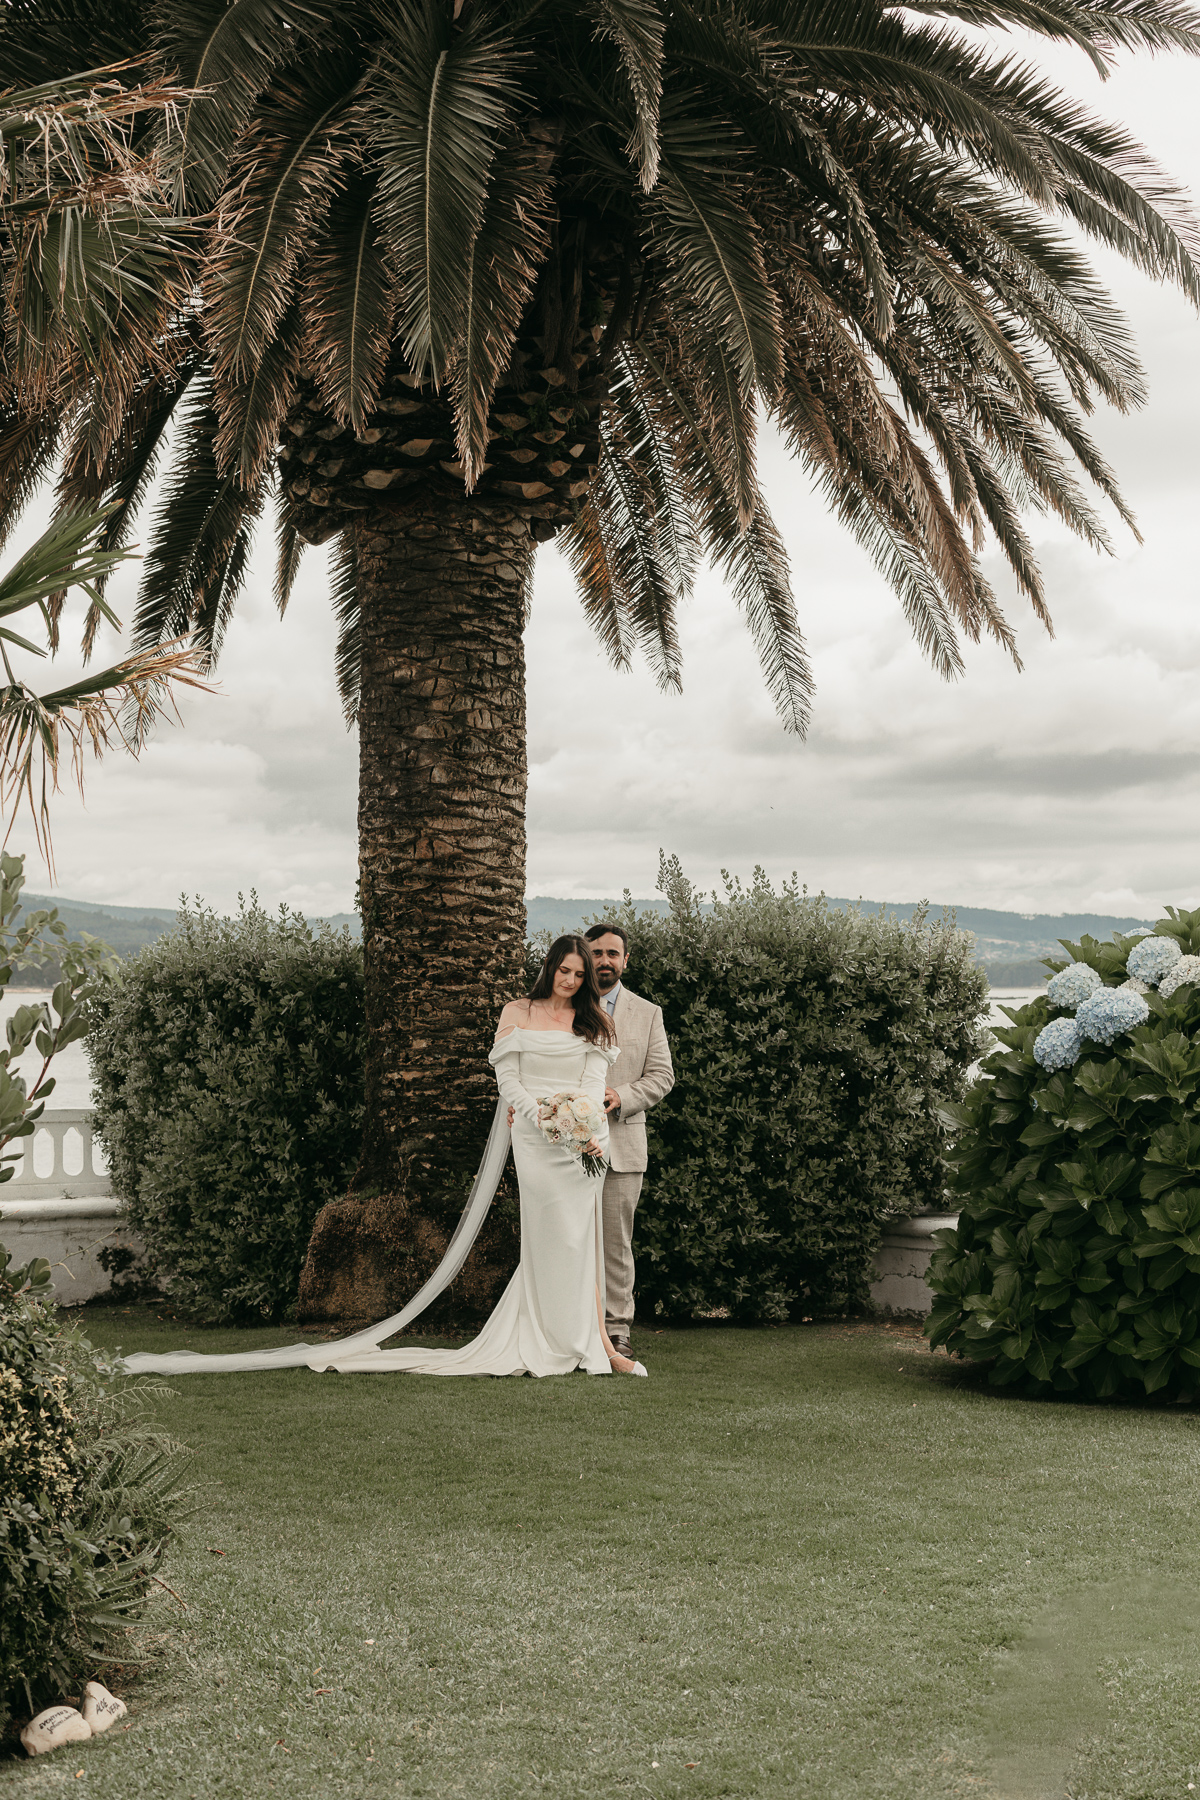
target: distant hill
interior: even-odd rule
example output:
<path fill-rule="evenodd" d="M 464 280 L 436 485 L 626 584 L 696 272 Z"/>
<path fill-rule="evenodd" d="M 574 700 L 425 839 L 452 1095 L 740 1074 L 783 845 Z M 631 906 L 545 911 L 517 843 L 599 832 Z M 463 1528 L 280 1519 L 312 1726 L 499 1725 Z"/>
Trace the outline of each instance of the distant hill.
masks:
<path fill-rule="evenodd" d="M 71 935 L 86 933 L 101 940 L 121 957 L 132 956 L 174 927 L 178 915 L 174 908 L 133 907 L 91 903 L 53 896 L 24 892 L 22 896 L 23 907 L 29 911 L 55 908 Z M 58 978 L 57 964 L 48 964 L 19 971 L 13 985 L 26 988 L 44 988 Z M 358 914 L 342 913 L 330 917 L 327 922 L 337 929 L 347 925 L 354 936 L 360 935 L 361 923 Z M 321 919 L 312 919 L 313 924 L 322 923 Z"/>
<path fill-rule="evenodd" d="M 1043 983 L 1048 976 L 1039 959 L 1047 955 L 1062 955 L 1058 939 L 1077 940 L 1086 933 L 1102 939 L 1152 924 L 1151 920 L 1089 914 L 1021 914 L 981 908 L 953 907 L 958 925 L 976 936 L 976 959 L 985 970 L 993 987 L 1027 987 Z M 175 909 L 106 905 L 37 894 L 25 894 L 22 901 L 30 909 L 55 907 L 71 933 L 86 932 L 105 941 L 118 955 L 130 956 L 174 927 Z M 545 930 L 555 935 L 580 928 L 586 921 L 611 911 L 620 903 L 615 899 L 536 896 L 526 899 L 529 934 Z M 841 909 L 856 905 L 866 912 L 884 910 L 906 920 L 917 910 L 913 903 L 858 901 L 829 897 L 828 904 Z M 338 913 L 325 920 L 335 928 L 348 927 L 354 937 L 360 935 L 361 921 L 356 913 Z M 54 971 L 23 970 L 15 986 L 43 987 Z M 667 903 L 661 899 L 636 899 L 638 908 L 664 913 Z M 929 908 L 935 917 L 944 909 L 936 905 Z"/>
<path fill-rule="evenodd" d="M 1115 932 L 1125 933 L 1154 923 L 1150 920 L 1090 914 L 1040 915 L 959 906 L 945 908 L 955 914 L 957 924 L 976 937 L 976 959 L 985 970 L 993 987 L 1025 987 L 1043 984 L 1049 975 L 1039 959 L 1045 956 L 1062 956 L 1060 938 L 1076 941 L 1086 933 L 1105 941 Z M 576 929 L 586 920 L 609 912 L 619 904 L 615 899 L 587 898 L 567 900 L 541 896 L 527 899 L 528 931 L 548 930 L 555 934 Z M 844 909 L 856 904 L 864 913 L 884 910 L 902 919 L 910 919 L 917 909 L 915 903 L 883 902 L 827 897 L 829 906 Z M 636 900 L 639 909 L 666 911 L 665 900 Z M 944 908 L 932 904 L 930 913 L 937 917 Z"/>

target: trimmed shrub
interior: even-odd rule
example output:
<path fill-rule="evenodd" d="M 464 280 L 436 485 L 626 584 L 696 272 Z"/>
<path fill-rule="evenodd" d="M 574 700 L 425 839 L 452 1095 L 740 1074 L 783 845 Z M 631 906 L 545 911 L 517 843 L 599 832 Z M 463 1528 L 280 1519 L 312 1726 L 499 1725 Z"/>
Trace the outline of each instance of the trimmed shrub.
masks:
<path fill-rule="evenodd" d="M 12 1271 L 9 1257 L 0 1247 L 0 1736 L 18 1707 L 31 1712 L 79 1686 L 106 1659 L 129 1660 L 126 1629 L 141 1604 L 186 1497 L 177 1486 L 178 1446 L 141 1416 L 155 1388 L 127 1380 L 112 1388 L 117 1371 L 76 1331 L 64 1328 L 52 1302 L 49 1265 L 41 1260 Z"/>
<path fill-rule="evenodd" d="M 628 897 L 616 920 L 630 933 L 630 987 L 662 1007 L 678 1081 L 671 1095 L 648 1115 L 650 1164 L 635 1228 L 640 1308 L 665 1315 L 784 1319 L 795 1313 L 841 1310 L 866 1299 L 869 1266 L 888 1218 L 943 1206 L 945 1134 L 938 1107 L 963 1094 L 968 1069 L 984 1045 L 977 1021 L 986 1002 L 986 978 L 972 961 L 972 940 L 949 922 L 842 911 L 787 885 L 777 894 L 759 870 L 748 890 L 727 880 L 725 899 L 704 910 L 674 858 L 659 873 L 669 913 L 639 912 Z"/>
<path fill-rule="evenodd" d="M 1040 1394 L 1059 1393 L 1086 1398 L 1178 1398 L 1200 1391 L 1200 965 L 1200 913 L 1170 910 L 1149 935 L 1065 943 L 1073 961 L 1047 963 L 1059 972 L 1045 996 L 1014 1012 L 965 1101 L 947 1111 L 957 1134 L 950 1155 L 953 1188 L 962 1206 L 957 1230 L 940 1232 L 928 1279 L 938 1298 L 926 1326 L 931 1342 L 989 1367 L 989 1382 Z"/>
<path fill-rule="evenodd" d="M 280 1320 L 291 1316 L 307 1242 L 319 1208 L 344 1189 L 357 1158 L 363 1113 L 364 1000 L 361 946 L 344 930 L 316 929 L 285 909 L 272 919 L 254 902 L 232 918 L 183 909 L 176 929 L 121 966 L 110 988 L 94 1006 L 87 1046 L 97 1087 L 96 1126 L 131 1227 L 143 1234 L 152 1264 L 175 1299 L 210 1321 Z"/>

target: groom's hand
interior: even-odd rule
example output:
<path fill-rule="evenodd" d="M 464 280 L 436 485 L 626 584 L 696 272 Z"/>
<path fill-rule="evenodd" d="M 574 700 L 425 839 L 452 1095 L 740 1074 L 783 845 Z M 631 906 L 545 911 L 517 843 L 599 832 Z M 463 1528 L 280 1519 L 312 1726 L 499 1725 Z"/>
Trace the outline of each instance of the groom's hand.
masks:
<path fill-rule="evenodd" d="M 605 1111 L 610 1114 L 620 1109 L 620 1097 L 617 1090 L 606 1086 L 605 1093 Z"/>

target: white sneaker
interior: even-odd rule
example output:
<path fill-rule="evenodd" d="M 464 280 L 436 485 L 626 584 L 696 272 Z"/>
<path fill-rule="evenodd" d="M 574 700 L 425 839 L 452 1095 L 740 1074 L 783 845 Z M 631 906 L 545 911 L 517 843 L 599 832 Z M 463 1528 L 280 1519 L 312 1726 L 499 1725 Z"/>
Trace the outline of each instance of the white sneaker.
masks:
<path fill-rule="evenodd" d="M 648 1377 L 648 1371 L 640 1361 L 635 1361 L 633 1369 L 630 1372 L 633 1376 Z"/>

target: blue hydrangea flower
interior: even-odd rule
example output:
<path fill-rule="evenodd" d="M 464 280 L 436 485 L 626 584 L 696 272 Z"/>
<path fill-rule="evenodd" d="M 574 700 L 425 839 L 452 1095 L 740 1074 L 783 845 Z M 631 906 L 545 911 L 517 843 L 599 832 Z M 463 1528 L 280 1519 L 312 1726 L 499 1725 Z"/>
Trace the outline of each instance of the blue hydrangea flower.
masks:
<path fill-rule="evenodd" d="M 1062 1017 L 1052 1021 L 1042 1029 L 1035 1041 L 1033 1051 L 1034 1059 L 1048 1072 L 1072 1066 L 1078 1060 L 1082 1046 L 1082 1036 L 1077 1020 L 1067 1017 Z"/>
<path fill-rule="evenodd" d="M 1047 998 L 1052 1005 L 1071 1010 L 1076 1008 L 1102 985 L 1102 979 L 1095 969 L 1085 963 L 1072 963 L 1052 977 L 1047 988 Z"/>
<path fill-rule="evenodd" d="M 1140 995 L 1125 988 L 1101 988 L 1079 1007 L 1076 1019 L 1077 1028 L 1085 1036 L 1105 1045 L 1111 1045 L 1117 1037 L 1146 1022 L 1149 1016 L 1149 1009 L 1146 1002 Z"/>
<path fill-rule="evenodd" d="M 1151 935 L 1142 939 L 1131 951 L 1127 960 L 1127 974 L 1156 986 L 1163 976 L 1181 959 L 1182 951 L 1177 940 L 1171 937 Z"/>
<path fill-rule="evenodd" d="M 1181 957 L 1160 980 L 1159 991 L 1163 997 L 1169 997 L 1180 987 L 1186 984 L 1200 985 L 1200 956 L 1187 955 Z"/>

